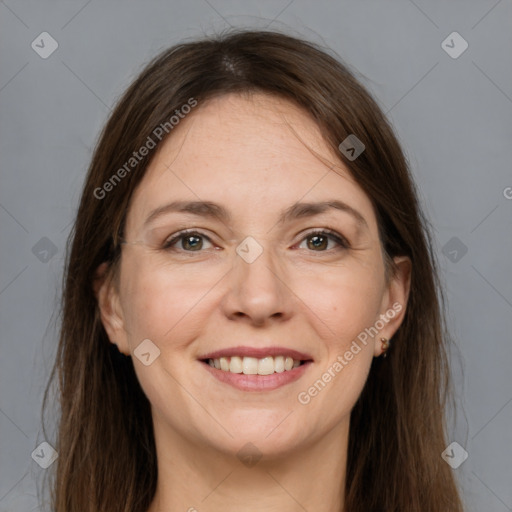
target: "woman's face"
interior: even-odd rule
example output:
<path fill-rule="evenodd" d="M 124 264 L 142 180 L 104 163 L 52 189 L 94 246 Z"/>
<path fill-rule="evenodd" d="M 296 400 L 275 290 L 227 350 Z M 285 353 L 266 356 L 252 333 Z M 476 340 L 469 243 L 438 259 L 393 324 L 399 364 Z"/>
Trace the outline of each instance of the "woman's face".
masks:
<path fill-rule="evenodd" d="M 406 265 L 401 263 L 396 277 L 387 282 L 376 220 L 370 200 L 322 138 L 313 120 L 296 106 L 281 99 L 258 94 L 251 97 L 232 95 L 208 101 L 180 122 L 155 155 L 129 206 L 117 285 L 104 282 L 99 296 L 103 322 L 111 340 L 126 354 L 132 355 L 136 374 L 152 406 L 155 428 L 174 438 L 233 454 L 249 442 L 265 455 L 282 455 L 314 442 L 333 430 L 347 427 L 351 410 L 362 390 L 373 358 L 381 353 L 381 337 L 391 338 L 403 318 L 408 285 Z M 302 362 L 300 366 L 283 370 L 287 357 Z M 187 211 L 169 206 L 175 203 L 197 203 Z M 172 240 L 183 229 L 193 232 Z M 208 359 L 216 359 L 218 369 L 209 365 Z M 337 207 L 325 206 L 337 200 Z"/>

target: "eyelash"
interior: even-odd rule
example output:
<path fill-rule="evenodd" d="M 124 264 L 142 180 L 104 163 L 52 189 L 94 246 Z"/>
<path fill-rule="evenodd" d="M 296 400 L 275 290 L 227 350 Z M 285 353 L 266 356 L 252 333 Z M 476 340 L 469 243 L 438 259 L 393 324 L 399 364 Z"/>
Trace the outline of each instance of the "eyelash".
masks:
<path fill-rule="evenodd" d="M 167 251 L 182 251 L 187 253 L 202 252 L 204 251 L 188 251 L 184 249 L 177 249 L 173 247 L 176 242 L 189 236 L 195 235 L 206 239 L 211 243 L 213 243 L 208 236 L 196 230 L 191 229 L 189 230 L 184 230 L 177 233 L 169 239 L 166 240 L 162 248 Z M 335 231 L 328 229 L 323 229 L 321 230 L 315 230 L 306 234 L 300 241 L 300 243 L 309 238 L 315 236 L 326 236 L 337 243 L 340 246 L 333 250 L 349 249 L 350 245 L 347 239 Z M 312 252 L 318 252 L 322 253 L 326 252 L 330 252 L 330 250 L 326 250 L 322 251 L 309 251 Z"/>

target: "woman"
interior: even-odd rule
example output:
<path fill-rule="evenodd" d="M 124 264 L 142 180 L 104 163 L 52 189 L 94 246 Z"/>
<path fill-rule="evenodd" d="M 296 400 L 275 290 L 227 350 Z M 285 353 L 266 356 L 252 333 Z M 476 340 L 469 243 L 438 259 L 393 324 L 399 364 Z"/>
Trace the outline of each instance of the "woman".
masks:
<path fill-rule="evenodd" d="M 245 31 L 176 46 L 154 59 L 123 95 L 102 133 L 87 176 L 71 240 L 66 270 L 61 340 L 52 378 L 58 374 L 61 409 L 53 499 L 55 512 L 120 511 L 128 512 L 264 510 L 357 511 L 462 511 L 462 506 L 451 470 L 439 455 L 445 449 L 444 412 L 449 373 L 435 266 L 429 238 L 403 154 L 391 128 L 373 99 L 342 64 L 314 45 L 278 33 Z"/>

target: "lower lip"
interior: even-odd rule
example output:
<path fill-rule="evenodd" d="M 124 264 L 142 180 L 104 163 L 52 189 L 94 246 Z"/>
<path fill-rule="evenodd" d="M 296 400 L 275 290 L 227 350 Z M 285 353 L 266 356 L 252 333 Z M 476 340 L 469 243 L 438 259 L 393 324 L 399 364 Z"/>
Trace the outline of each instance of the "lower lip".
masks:
<path fill-rule="evenodd" d="M 201 362 L 202 366 L 213 376 L 219 380 L 236 388 L 243 391 L 270 391 L 281 387 L 297 380 L 306 372 L 311 363 L 311 360 L 291 370 L 286 370 L 280 373 L 274 373 L 270 375 L 249 375 L 233 373 L 212 367 L 207 363 Z"/>

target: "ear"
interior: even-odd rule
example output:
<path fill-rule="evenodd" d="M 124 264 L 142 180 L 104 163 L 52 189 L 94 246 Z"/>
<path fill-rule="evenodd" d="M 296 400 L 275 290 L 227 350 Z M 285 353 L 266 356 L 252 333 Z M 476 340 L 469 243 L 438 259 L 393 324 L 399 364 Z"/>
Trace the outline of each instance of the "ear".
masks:
<path fill-rule="evenodd" d="M 120 352 L 126 355 L 131 355 L 129 347 L 123 314 L 119 298 L 119 293 L 114 279 L 109 271 L 109 264 L 105 261 L 97 268 L 93 285 L 93 289 L 99 306 L 101 320 L 111 343 L 116 344 Z"/>
<path fill-rule="evenodd" d="M 390 277 L 382 300 L 380 314 L 376 322 L 376 326 L 382 326 L 377 336 L 375 336 L 374 354 L 376 358 L 382 354 L 382 345 L 381 338 L 386 338 L 390 341 L 400 326 L 405 316 L 410 288 L 412 265 L 411 260 L 406 256 L 400 256 L 393 259 L 395 266 L 394 272 Z"/>

